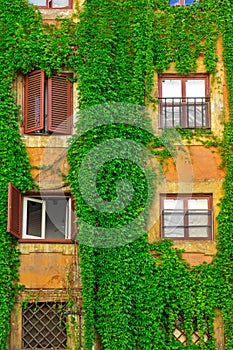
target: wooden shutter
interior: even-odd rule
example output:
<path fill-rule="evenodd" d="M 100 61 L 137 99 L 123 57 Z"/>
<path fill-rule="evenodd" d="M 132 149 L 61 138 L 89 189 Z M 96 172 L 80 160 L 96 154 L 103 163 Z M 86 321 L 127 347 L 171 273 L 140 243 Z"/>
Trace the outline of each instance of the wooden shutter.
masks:
<path fill-rule="evenodd" d="M 10 183 L 9 182 L 8 189 L 8 224 L 7 228 L 8 232 L 9 232 L 17 238 L 21 238 L 22 224 L 22 196 L 20 191 Z"/>
<path fill-rule="evenodd" d="M 48 130 L 51 132 L 66 134 L 71 134 L 71 130 L 72 122 L 71 120 L 72 116 L 72 108 L 73 110 L 72 101 L 72 84 L 67 78 L 67 74 L 63 74 L 59 76 L 58 75 L 54 75 L 48 79 Z"/>
<path fill-rule="evenodd" d="M 42 130 L 44 129 L 44 82 L 45 76 L 44 71 L 38 70 L 30 73 L 26 75 L 25 80 L 24 103 L 24 132 L 29 133 Z"/>

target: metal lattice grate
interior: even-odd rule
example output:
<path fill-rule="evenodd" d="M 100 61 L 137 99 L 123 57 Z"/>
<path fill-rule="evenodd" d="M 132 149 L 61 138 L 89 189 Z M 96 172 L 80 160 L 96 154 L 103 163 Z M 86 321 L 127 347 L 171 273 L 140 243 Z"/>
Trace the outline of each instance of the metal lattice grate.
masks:
<path fill-rule="evenodd" d="M 183 345 L 187 345 L 187 337 L 184 330 L 184 316 L 183 312 L 180 312 L 178 319 L 176 321 L 173 333 L 173 335 L 175 338 L 177 340 L 183 344 Z M 199 343 L 201 339 L 197 328 L 197 322 L 194 318 L 194 323 L 195 329 L 191 336 L 194 344 L 198 344 Z M 205 333 L 204 336 L 204 342 L 207 342 L 211 338 L 209 333 Z"/>
<path fill-rule="evenodd" d="M 67 340 L 66 327 L 66 317 L 64 312 L 66 305 L 65 303 L 43 302 L 36 303 L 28 303 L 26 308 L 23 311 L 23 324 L 22 349 L 57 349 L 61 350 L 66 349 Z"/>

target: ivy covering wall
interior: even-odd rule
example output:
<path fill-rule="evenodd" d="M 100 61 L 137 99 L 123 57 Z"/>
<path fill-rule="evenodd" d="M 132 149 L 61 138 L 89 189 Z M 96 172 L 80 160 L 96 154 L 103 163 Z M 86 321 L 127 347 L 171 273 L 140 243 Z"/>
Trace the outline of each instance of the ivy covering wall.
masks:
<path fill-rule="evenodd" d="M 113 218 L 109 215 L 101 216 L 86 205 L 81 196 L 77 178 L 82 160 L 93 147 L 108 140 L 127 138 L 142 144 L 163 159 L 170 154 L 162 149 L 161 139 L 155 137 L 140 126 L 142 114 L 140 109 L 129 113 L 130 123 L 116 123 L 110 119 L 111 126 L 99 125 L 90 130 L 89 125 L 91 119 L 95 120 L 103 110 L 95 106 L 120 103 L 140 106 L 152 102 L 150 96 L 153 84 L 154 70 L 160 74 L 174 61 L 177 71 L 184 74 L 196 71 L 197 57 L 203 54 L 207 72 L 214 74 L 216 70 L 216 43 L 218 36 L 223 38 L 223 52 L 229 99 L 229 119 L 226 118 L 223 140 L 219 147 L 227 171 L 224 185 L 225 195 L 220 204 L 220 213 L 218 219 L 218 251 L 212 263 L 190 268 L 183 259 L 180 251 L 174 249 L 169 241 L 157 242 L 150 246 L 147 241 L 147 232 L 139 225 L 137 234 L 139 238 L 127 244 L 106 248 L 97 248 L 91 240 L 80 246 L 81 267 L 85 326 L 85 350 L 91 349 L 95 338 L 100 342 L 101 348 L 110 350 L 119 349 L 217 349 L 213 331 L 213 323 L 216 308 L 222 308 L 226 341 L 225 347 L 229 350 L 233 348 L 232 306 L 233 218 L 232 214 L 233 202 L 233 74 L 233 10 L 230 0 L 221 1 L 205 0 L 187 7 L 170 7 L 166 0 L 89 0 L 85 2 L 77 23 L 66 19 L 57 27 L 43 24 L 40 14 L 34 7 L 21 0 L 8 1 L 2 0 L 0 4 L 1 64 L 0 111 L 1 150 L 0 175 L 1 196 L 0 207 L 0 266 L 0 349 L 5 350 L 10 327 L 9 318 L 17 292 L 17 273 L 19 262 L 16 242 L 7 232 L 7 183 L 11 182 L 24 192 L 33 186 L 27 154 L 18 129 L 20 114 L 12 88 L 13 80 L 19 72 L 24 74 L 38 68 L 45 70 L 48 75 L 67 69 L 75 71 L 78 81 L 80 115 L 76 128 L 77 133 L 69 147 L 68 158 L 70 166 L 69 181 L 76 203 L 76 215 L 96 226 L 107 225 L 112 226 L 116 219 L 120 227 L 140 213 L 140 209 L 145 203 L 147 181 L 143 173 L 126 159 L 110 161 L 101 171 L 97 179 L 99 192 L 103 199 L 110 202 L 117 198 L 115 183 L 129 176 L 136 193 L 128 210 Z M 173 338 L 172 329 L 181 309 L 184 313 L 187 348 Z M 192 345 L 193 317 L 197 320 L 201 342 L 197 345 Z M 87 225 L 80 225 L 79 230 L 80 237 L 87 237 Z M 77 137 L 81 129 L 89 131 Z M 205 333 L 210 334 L 209 341 L 205 341 Z M 137 127 L 132 127 L 133 116 Z"/>

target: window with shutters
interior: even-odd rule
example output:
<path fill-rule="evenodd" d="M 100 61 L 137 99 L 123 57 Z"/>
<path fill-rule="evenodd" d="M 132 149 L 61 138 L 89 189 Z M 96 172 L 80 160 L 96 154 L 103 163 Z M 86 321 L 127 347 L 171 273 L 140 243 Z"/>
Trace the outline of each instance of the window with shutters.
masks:
<path fill-rule="evenodd" d="M 29 3 L 37 6 L 40 8 L 44 8 L 61 9 L 67 9 L 72 8 L 73 2 L 72 0 L 29 0 Z"/>
<path fill-rule="evenodd" d="M 76 228 L 73 203 L 69 194 L 65 193 L 50 191 L 49 192 L 31 193 L 27 195 L 22 195 L 20 191 L 11 184 L 9 184 L 8 193 L 8 232 L 9 232 L 19 239 L 27 240 L 65 241 L 70 240 L 75 238 Z"/>
<path fill-rule="evenodd" d="M 73 92 L 72 87 L 72 83 L 70 79 L 72 75 L 64 73 L 59 75 L 53 75 L 48 78 L 42 70 L 38 70 L 30 73 L 25 76 L 24 93 L 24 101 L 23 112 L 24 120 L 23 125 L 25 134 L 48 134 L 52 133 L 63 134 L 71 134 L 72 130 L 72 121 L 73 103 L 72 96 Z"/>
<path fill-rule="evenodd" d="M 160 201 L 161 211 L 161 229 L 162 237 L 174 239 L 193 240 L 193 239 L 204 240 L 208 240 L 212 239 L 212 217 L 213 213 L 212 206 L 212 194 L 188 194 L 184 195 L 178 194 L 167 194 L 165 195 L 161 195 Z"/>
<path fill-rule="evenodd" d="M 194 75 L 189 75 L 185 76 L 177 75 L 163 75 L 159 77 L 159 89 L 158 93 L 159 107 L 159 128 L 173 128 L 177 126 L 194 129 L 195 128 L 210 128 L 210 110 L 209 87 L 209 80 L 207 75 L 203 74 L 196 74 Z"/>

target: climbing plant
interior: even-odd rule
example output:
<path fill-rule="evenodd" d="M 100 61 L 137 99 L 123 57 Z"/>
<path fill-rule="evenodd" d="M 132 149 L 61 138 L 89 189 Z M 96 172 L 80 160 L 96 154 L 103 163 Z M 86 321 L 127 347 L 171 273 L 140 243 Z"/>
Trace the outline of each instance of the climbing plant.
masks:
<path fill-rule="evenodd" d="M 86 236 L 86 244 L 80 244 L 80 249 L 86 329 L 85 330 L 85 349 L 91 349 L 96 332 L 102 349 L 179 349 L 183 348 L 216 349 L 216 342 L 214 336 L 213 323 L 216 308 L 222 308 L 225 323 L 226 349 L 232 349 L 232 279 L 232 248 L 226 243 L 231 241 L 232 230 L 231 221 L 227 219 L 231 215 L 232 191 L 232 171 L 231 167 L 232 151 L 232 129 L 231 122 L 226 125 L 222 142 L 211 133 L 201 131 L 196 133 L 178 129 L 181 136 L 191 142 L 195 138 L 203 143 L 206 147 L 215 146 L 221 151 L 227 170 L 225 185 L 228 195 L 223 198 L 219 217 L 218 244 L 218 252 L 212 263 L 190 268 L 182 258 L 182 254 L 166 241 L 156 243 L 150 246 L 147 242 L 147 234 L 142 232 L 139 238 L 130 243 L 115 247 L 99 248 L 93 244 L 93 235 L 89 236 L 85 225 L 81 219 L 79 237 Z M 92 1 L 85 2 L 77 28 L 78 50 L 73 62 L 77 69 L 80 113 L 76 129 L 79 136 L 74 138 L 69 150 L 70 176 L 71 187 L 77 203 L 76 213 L 86 222 L 95 225 L 98 236 L 98 226 L 112 224 L 108 216 L 101 224 L 100 213 L 93 220 L 93 212 L 82 197 L 78 176 L 82 161 L 89 151 L 108 138 L 122 137 L 123 133 L 117 135 L 114 120 L 109 115 L 109 127 L 100 125 L 90 131 L 90 120 L 102 118 L 97 105 L 111 105 L 116 102 L 133 103 L 139 105 L 156 102 L 151 98 L 153 70 L 162 74 L 173 62 L 178 73 L 185 74 L 197 71 L 198 57 L 203 56 L 206 72 L 211 73 L 214 79 L 217 67 L 216 45 L 218 38 L 223 38 L 224 58 L 230 97 L 232 80 L 231 52 L 232 38 L 232 15 L 229 9 L 231 5 L 229 1 L 220 2 L 204 0 L 185 7 L 171 7 L 167 0 L 143 1 Z M 123 169 L 114 161 L 102 169 L 97 180 L 98 192 L 106 201 L 114 200 L 116 195 L 116 182 Z M 184 329 L 187 339 L 186 347 L 173 338 L 174 326 L 181 311 L 184 315 Z M 196 323 L 201 340 L 198 345 L 193 344 L 192 337 Z M 131 138 L 140 142 L 144 141 L 137 139 L 138 129 L 134 128 Z M 155 143 L 152 137 L 144 143 L 147 148 Z M 139 177 L 134 183 L 140 188 L 144 182 Z M 128 124 L 117 126 L 127 133 Z M 79 133 L 80 129 L 86 129 L 89 133 Z M 132 179 L 138 174 L 131 170 Z M 122 215 L 121 224 L 128 219 Z M 231 96 L 228 105 L 231 108 Z M 97 106 L 93 112 L 92 106 Z"/>
<path fill-rule="evenodd" d="M 44 69 L 48 75 L 67 69 L 74 71 L 78 77 L 79 111 L 76 133 L 69 146 L 68 158 L 70 166 L 69 178 L 71 189 L 76 201 L 76 213 L 79 218 L 79 230 L 83 302 L 85 325 L 84 349 L 91 349 L 96 338 L 104 349 L 216 349 L 213 327 L 215 308 L 222 308 L 227 349 L 233 348 L 232 308 L 232 254 L 233 160 L 232 156 L 233 130 L 233 78 L 232 74 L 233 20 L 231 1 L 202 0 L 186 7 L 172 6 L 165 0 L 89 0 L 84 3 L 78 21 L 62 20 L 58 26 L 44 24 L 37 8 L 22 0 L 7 1 L 2 0 L 0 4 L 1 65 L 0 110 L 1 151 L 0 174 L 1 197 L 0 208 L 0 266 L 0 349 L 5 349 L 10 328 L 9 317 L 17 292 L 19 258 L 15 240 L 7 233 L 7 183 L 11 182 L 24 192 L 33 186 L 27 152 L 19 133 L 20 112 L 12 92 L 13 80 L 17 74 L 24 74 L 35 69 Z M 154 71 L 162 74 L 173 62 L 178 73 L 186 74 L 196 70 L 198 57 L 203 56 L 206 69 L 214 78 L 217 63 L 216 46 L 218 37 L 222 38 L 224 50 L 223 54 L 228 90 L 229 119 L 225 124 L 223 139 L 220 143 L 214 136 L 205 144 L 218 147 L 221 152 L 226 172 L 224 185 L 225 195 L 220 204 L 217 247 L 218 251 L 211 264 L 204 264 L 191 269 L 182 258 L 182 252 L 173 248 L 171 242 L 163 241 L 148 245 L 146 228 L 147 212 L 141 216 L 150 197 L 148 191 L 150 176 L 145 164 L 130 161 L 131 151 L 127 156 L 127 147 L 139 144 L 156 155 L 160 161 L 172 155 L 164 138 L 154 136 L 149 126 L 147 113 L 143 105 L 157 104 L 151 97 Z M 90 208 L 82 196 L 79 180 L 80 167 L 90 151 L 103 143 L 105 155 L 116 138 L 113 154 L 124 140 L 128 140 L 121 157 L 110 159 L 98 169 L 98 158 L 95 158 L 97 193 L 107 204 L 117 203 L 120 189 L 128 209 L 111 214 Z M 179 316 L 181 310 L 184 316 L 184 331 L 187 337 L 187 347 L 176 341 L 172 335 L 174 325 Z M 201 342 L 197 345 L 193 345 L 194 318 L 198 326 Z M 181 135 L 191 140 L 195 135 L 180 130 Z M 139 216 L 138 226 L 124 227 Z M 117 238 L 112 235 L 112 229 L 119 229 Z M 107 228 L 105 236 L 99 228 Z M 89 183 L 85 181 L 87 193 Z"/>

